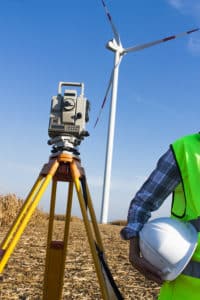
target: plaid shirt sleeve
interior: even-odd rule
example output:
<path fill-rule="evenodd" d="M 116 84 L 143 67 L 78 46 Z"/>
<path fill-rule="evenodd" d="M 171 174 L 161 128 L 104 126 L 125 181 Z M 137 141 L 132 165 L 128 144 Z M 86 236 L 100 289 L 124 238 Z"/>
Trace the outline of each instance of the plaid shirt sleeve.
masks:
<path fill-rule="evenodd" d="M 142 186 L 136 194 L 131 203 L 128 211 L 127 226 L 122 229 L 120 233 L 122 238 L 126 240 L 138 235 L 139 232 L 151 216 L 151 212 L 157 210 L 161 205 L 164 201 L 180 182 L 181 180 L 179 172 L 172 150 L 168 148 L 168 151 L 159 159 L 156 167 Z"/>

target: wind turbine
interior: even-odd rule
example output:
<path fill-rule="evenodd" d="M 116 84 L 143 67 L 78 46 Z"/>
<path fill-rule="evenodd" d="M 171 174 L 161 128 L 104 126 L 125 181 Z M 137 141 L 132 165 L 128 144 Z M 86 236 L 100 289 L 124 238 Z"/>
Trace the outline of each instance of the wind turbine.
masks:
<path fill-rule="evenodd" d="M 111 16 L 104 0 L 101 0 L 103 6 L 107 17 L 112 29 L 114 36 L 114 38 L 107 43 L 106 48 L 114 52 L 114 65 L 106 91 L 100 111 L 94 126 L 94 128 L 97 124 L 111 88 L 112 86 L 111 100 L 110 107 L 109 124 L 107 140 L 107 146 L 104 176 L 103 192 L 101 212 L 101 223 L 107 223 L 109 202 L 110 186 L 111 174 L 112 160 L 113 148 L 114 136 L 115 124 L 116 106 L 117 100 L 118 82 L 119 66 L 122 59 L 124 55 L 133 52 L 142 50 L 146 48 L 178 38 L 195 32 L 199 30 L 200 28 L 197 28 L 174 35 L 150 42 L 138 45 L 133 46 L 128 48 L 123 48 L 118 32 L 112 20 Z"/>

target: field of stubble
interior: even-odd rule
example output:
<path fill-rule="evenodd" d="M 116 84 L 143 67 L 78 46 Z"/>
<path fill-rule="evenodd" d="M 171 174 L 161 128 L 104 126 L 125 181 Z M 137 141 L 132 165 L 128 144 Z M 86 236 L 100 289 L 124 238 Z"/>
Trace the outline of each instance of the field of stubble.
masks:
<path fill-rule="evenodd" d="M 48 222 L 47 217 L 39 213 L 35 213 L 20 240 L 3 273 L 3 277 L 0 282 L 0 300 L 38 300 L 42 299 L 42 295 L 44 271 L 46 248 L 47 230 Z M 72 218 L 70 225 L 70 232 L 65 270 L 63 293 L 63 299 L 70 300 L 74 299 L 85 300 L 93 300 L 102 299 L 96 276 L 83 222 L 77 218 Z M 157 299 L 157 295 L 160 287 L 156 284 L 147 280 L 135 270 L 133 269 L 128 260 L 128 243 L 120 239 L 119 233 L 121 228 L 120 226 L 106 224 L 106 225 L 99 224 L 99 226 L 105 250 L 106 258 L 115 281 L 124 298 L 125 299 L 146 300 Z M 64 222 L 56 220 L 54 226 L 54 239 L 58 240 L 62 238 Z M 1 222 L 0 241 L 4 237 L 9 227 L 5 222 Z M 4 216 L 1 215 L 1 221 Z"/>

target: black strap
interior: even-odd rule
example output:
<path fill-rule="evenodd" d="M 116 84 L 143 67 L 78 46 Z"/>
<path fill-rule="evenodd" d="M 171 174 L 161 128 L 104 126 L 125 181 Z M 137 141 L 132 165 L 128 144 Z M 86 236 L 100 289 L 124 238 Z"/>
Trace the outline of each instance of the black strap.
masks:
<path fill-rule="evenodd" d="M 189 222 L 194 226 L 198 233 L 199 231 L 200 233 L 200 215 L 198 218 L 190 220 Z"/>
<path fill-rule="evenodd" d="M 109 284 L 112 288 L 112 291 L 116 297 L 117 300 L 122 300 L 124 299 L 121 294 L 113 278 L 109 268 L 106 262 L 104 257 L 104 253 L 100 250 L 96 242 L 95 243 L 95 244 L 97 252 L 102 268 L 103 275 L 106 283 L 107 279 L 109 283 Z M 88 198 L 86 184 L 86 180 L 85 176 L 82 176 L 80 179 L 81 184 L 82 188 L 83 195 L 85 203 L 86 209 L 88 209 Z"/>
<path fill-rule="evenodd" d="M 98 245 L 95 243 L 98 255 L 101 263 L 106 274 L 107 278 L 108 279 L 111 286 L 116 297 L 116 299 L 121 300 L 123 300 L 124 299 L 117 286 L 114 280 L 110 270 L 105 260 L 103 252 L 99 249 Z"/>
<path fill-rule="evenodd" d="M 181 274 L 197 278 L 200 278 L 200 262 L 195 261 L 191 260 Z"/>
<path fill-rule="evenodd" d="M 88 206 L 88 200 L 86 186 L 86 180 L 85 176 L 82 176 L 80 179 L 81 184 L 82 188 L 83 196 L 86 208 L 87 210 Z"/>

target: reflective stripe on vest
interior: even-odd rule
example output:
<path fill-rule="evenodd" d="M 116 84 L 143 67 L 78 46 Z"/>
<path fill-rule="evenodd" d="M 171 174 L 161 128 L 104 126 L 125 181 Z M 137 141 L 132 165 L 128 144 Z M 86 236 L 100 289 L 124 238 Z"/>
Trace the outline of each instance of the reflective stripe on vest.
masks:
<path fill-rule="evenodd" d="M 200 262 L 191 260 L 182 272 L 182 273 L 180 274 L 189 276 L 193 277 L 198 278 L 200 279 Z M 200 231 L 200 217 L 196 218 L 198 219 L 194 219 L 189 221 L 195 228 L 199 233 Z"/>
<path fill-rule="evenodd" d="M 186 267 L 181 274 L 183 275 L 192 276 L 190 277 L 200 278 L 200 262 L 194 261 L 192 259 Z"/>
<path fill-rule="evenodd" d="M 189 222 L 194 226 L 198 233 L 199 231 L 200 233 L 200 217 L 198 217 L 198 218 L 190 220 Z"/>

